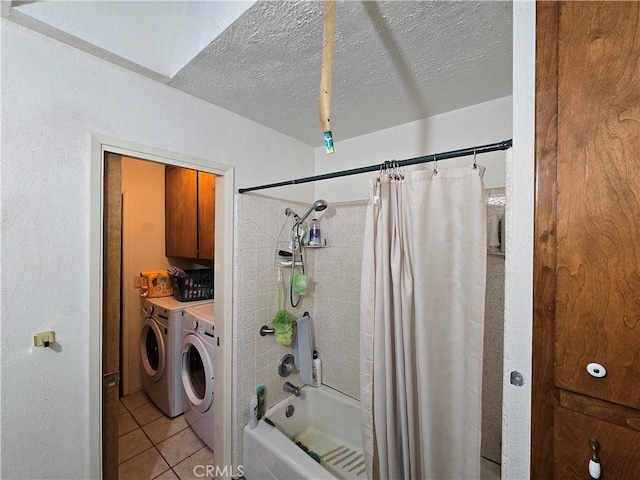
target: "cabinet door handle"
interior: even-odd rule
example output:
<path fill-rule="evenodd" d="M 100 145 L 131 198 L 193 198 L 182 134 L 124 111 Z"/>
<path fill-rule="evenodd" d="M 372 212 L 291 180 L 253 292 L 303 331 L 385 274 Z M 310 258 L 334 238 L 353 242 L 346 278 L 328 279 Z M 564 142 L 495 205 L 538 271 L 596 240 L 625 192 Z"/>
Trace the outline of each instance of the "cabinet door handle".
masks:
<path fill-rule="evenodd" d="M 596 378 L 600 378 L 605 377 L 607 373 L 605 367 L 602 365 L 598 363 L 589 363 L 586 368 L 586 369 L 590 375 Z"/>
<path fill-rule="evenodd" d="M 600 448 L 599 442 L 595 439 L 590 439 L 589 444 L 592 450 L 591 454 L 591 458 L 589 462 L 589 471 L 590 479 L 594 480 L 598 480 L 601 475 L 601 466 L 598 452 Z"/>

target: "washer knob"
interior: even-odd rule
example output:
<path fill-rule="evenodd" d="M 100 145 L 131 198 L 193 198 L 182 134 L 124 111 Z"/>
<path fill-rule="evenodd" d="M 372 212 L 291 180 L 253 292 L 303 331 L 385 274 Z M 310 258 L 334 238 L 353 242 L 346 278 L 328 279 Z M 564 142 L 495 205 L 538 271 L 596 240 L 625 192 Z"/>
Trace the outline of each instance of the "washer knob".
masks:
<path fill-rule="evenodd" d="M 195 319 L 191 319 L 190 324 L 190 326 L 191 330 L 196 331 L 198 327 L 198 321 Z"/>

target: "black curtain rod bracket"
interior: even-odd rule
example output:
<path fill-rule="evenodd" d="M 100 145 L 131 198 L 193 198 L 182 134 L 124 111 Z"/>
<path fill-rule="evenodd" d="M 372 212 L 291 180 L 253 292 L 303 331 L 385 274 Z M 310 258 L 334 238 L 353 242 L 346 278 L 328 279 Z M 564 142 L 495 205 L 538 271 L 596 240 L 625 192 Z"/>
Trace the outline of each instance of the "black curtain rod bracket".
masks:
<path fill-rule="evenodd" d="M 488 153 L 496 151 L 506 150 L 512 147 L 512 139 L 500 142 L 435 154 L 397 161 L 397 165 L 401 167 L 449 159 L 477 154 Z M 238 190 L 240 194 L 253 191 L 284 186 L 306 183 L 322 180 L 379 171 L 383 164 L 377 164 L 368 166 L 312 176 L 246 188 L 241 188 Z"/>

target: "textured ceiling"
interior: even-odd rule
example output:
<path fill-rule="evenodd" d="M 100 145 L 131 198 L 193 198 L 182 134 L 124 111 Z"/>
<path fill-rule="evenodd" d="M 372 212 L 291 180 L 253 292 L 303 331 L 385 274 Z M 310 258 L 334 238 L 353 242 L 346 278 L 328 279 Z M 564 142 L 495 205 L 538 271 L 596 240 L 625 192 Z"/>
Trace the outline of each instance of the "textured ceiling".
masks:
<path fill-rule="evenodd" d="M 512 94 L 512 2 L 424 1 L 403 1 L 377 2 L 344 1 L 337 4 L 331 113 L 331 128 L 337 141 Z M 276 2 L 257 2 L 169 81 L 170 85 L 312 145 L 320 146 L 323 142 L 317 107 L 322 54 L 323 20 L 323 2 Z"/>
<path fill-rule="evenodd" d="M 324 144 L 318 113 L 318 97 L 321 69 L 324 1 L 220 2 L 179 1 L 161 5 L 156 2 L 130 2 L 125 0 L 118 2 L 52 2 L 13 2 L 11 10 L 2 2 L 2 15 L 28 27 L 215 104 L 314 146 Z M 335 142 L 345 139 L 509 95 L 512 91 L 512 3 L 508 1 L 342 1 L 337 2 L 331 113 L 331 125 Z M 164 57 L 175 59 L 180 54 L 193 59 L 174 75 L 171 67 L 153 68 Z M 99 48 L 93 48 L 91 39 L 97 35 L 116 41 L 119 50 L 94 42 Z M 168 31 L 175 40 L 171 46 L 157 40 L 143 44 L 142 39 L 167 39 Z M 146 57 L 137 59 L 118 52 L 129 50 Z M 172 8 L 182 14 L 160 15 Z M 118 15 L 125 15 L 127 21 L 112 21 Z M 142 12 L 144 16 L 137 21 L 134 12 Z M 35 20 L 26 18 L 30 11 Z M 78 32 L 89 35 L 84 39 Z"/>

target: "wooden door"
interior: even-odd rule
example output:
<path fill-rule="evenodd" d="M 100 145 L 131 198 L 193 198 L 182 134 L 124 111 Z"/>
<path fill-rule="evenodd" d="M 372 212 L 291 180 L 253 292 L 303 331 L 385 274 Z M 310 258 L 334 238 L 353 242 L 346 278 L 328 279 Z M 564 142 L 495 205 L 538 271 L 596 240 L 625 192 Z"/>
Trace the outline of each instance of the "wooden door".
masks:
<path fill-rule="evenodd" d="M 556 381 L 557 386 L 623 405 L 640 408 L 640 61 L 640 2 L 570 2 L 562 2 L 559 27 L 558 90 L 557 212 Z M 592 362 L 602 364 L 608 373 L 602 378 L 593 378 L 585 368 Z"/>
<path fill-rule="evenodd" d="M 122 210 L 121 181 L 121 156 L 107 153 L 104 160 L 104 200 L 103 209 L 104 213 L 103 228 L 103 304 L 102 319 L 103 323 L 102 342 L 102 372 L 103 376 L 102 389 L 102 467 L 103 479 L 110 480 L 118 478 L 118 427 L 119 411 L 120 330 L 121 308 L 120 292 L 121 280 L 121 232 L 122 228 L 121 215 Z"/>
<path fill-rule="evenodd" d="M 198 257 L 202 259 L 214 260 L 215 219 L 215 175 L 210 173 L 202 172 L 198 172 Z"/>
<path fill-rule="evenodd" d="M 535 201 L 534 234 L 532 359 L 532 375 L 531 394 L 532 398 L 531 451 L 531 479 L 553 479 L 553 435 L 554 409 L 558 402 L 558 393 L 555 387 L 554 369 L 555 365 L 555 324 L 556 278 L 555 274 L 556 260 L 556 198 L 557 82 L 558 28 L 559 6 L 558 2 L 537 1 L 536 9 L 535 153 Z"/>
<path fill-rule="evenodd" d="M 537 2 L 536 55 L 536 201 L 534 236 L 534 292 L 531 478 L 588 478 L 584 458 L 590 452 L 584 436 L 600 435 L 616 447 L 610 451 L 602 478 L 636 478 L 638 471 L 640 384 L 640 164 L 640 2 L 567 2 Z M 605 378 L 590 377 L 585 366 L 594 361 L 608 369 Z"/>
<path fill-rule="evenodd" d="M 198 238 L 197 227 L 198 221 L 197 210 L 198 206 L 197 195 L 197 171 L 173 166 L 166 166 L 165 171 L 165 224 L 166 256 L 193 258 L 198 258 Z"/>

